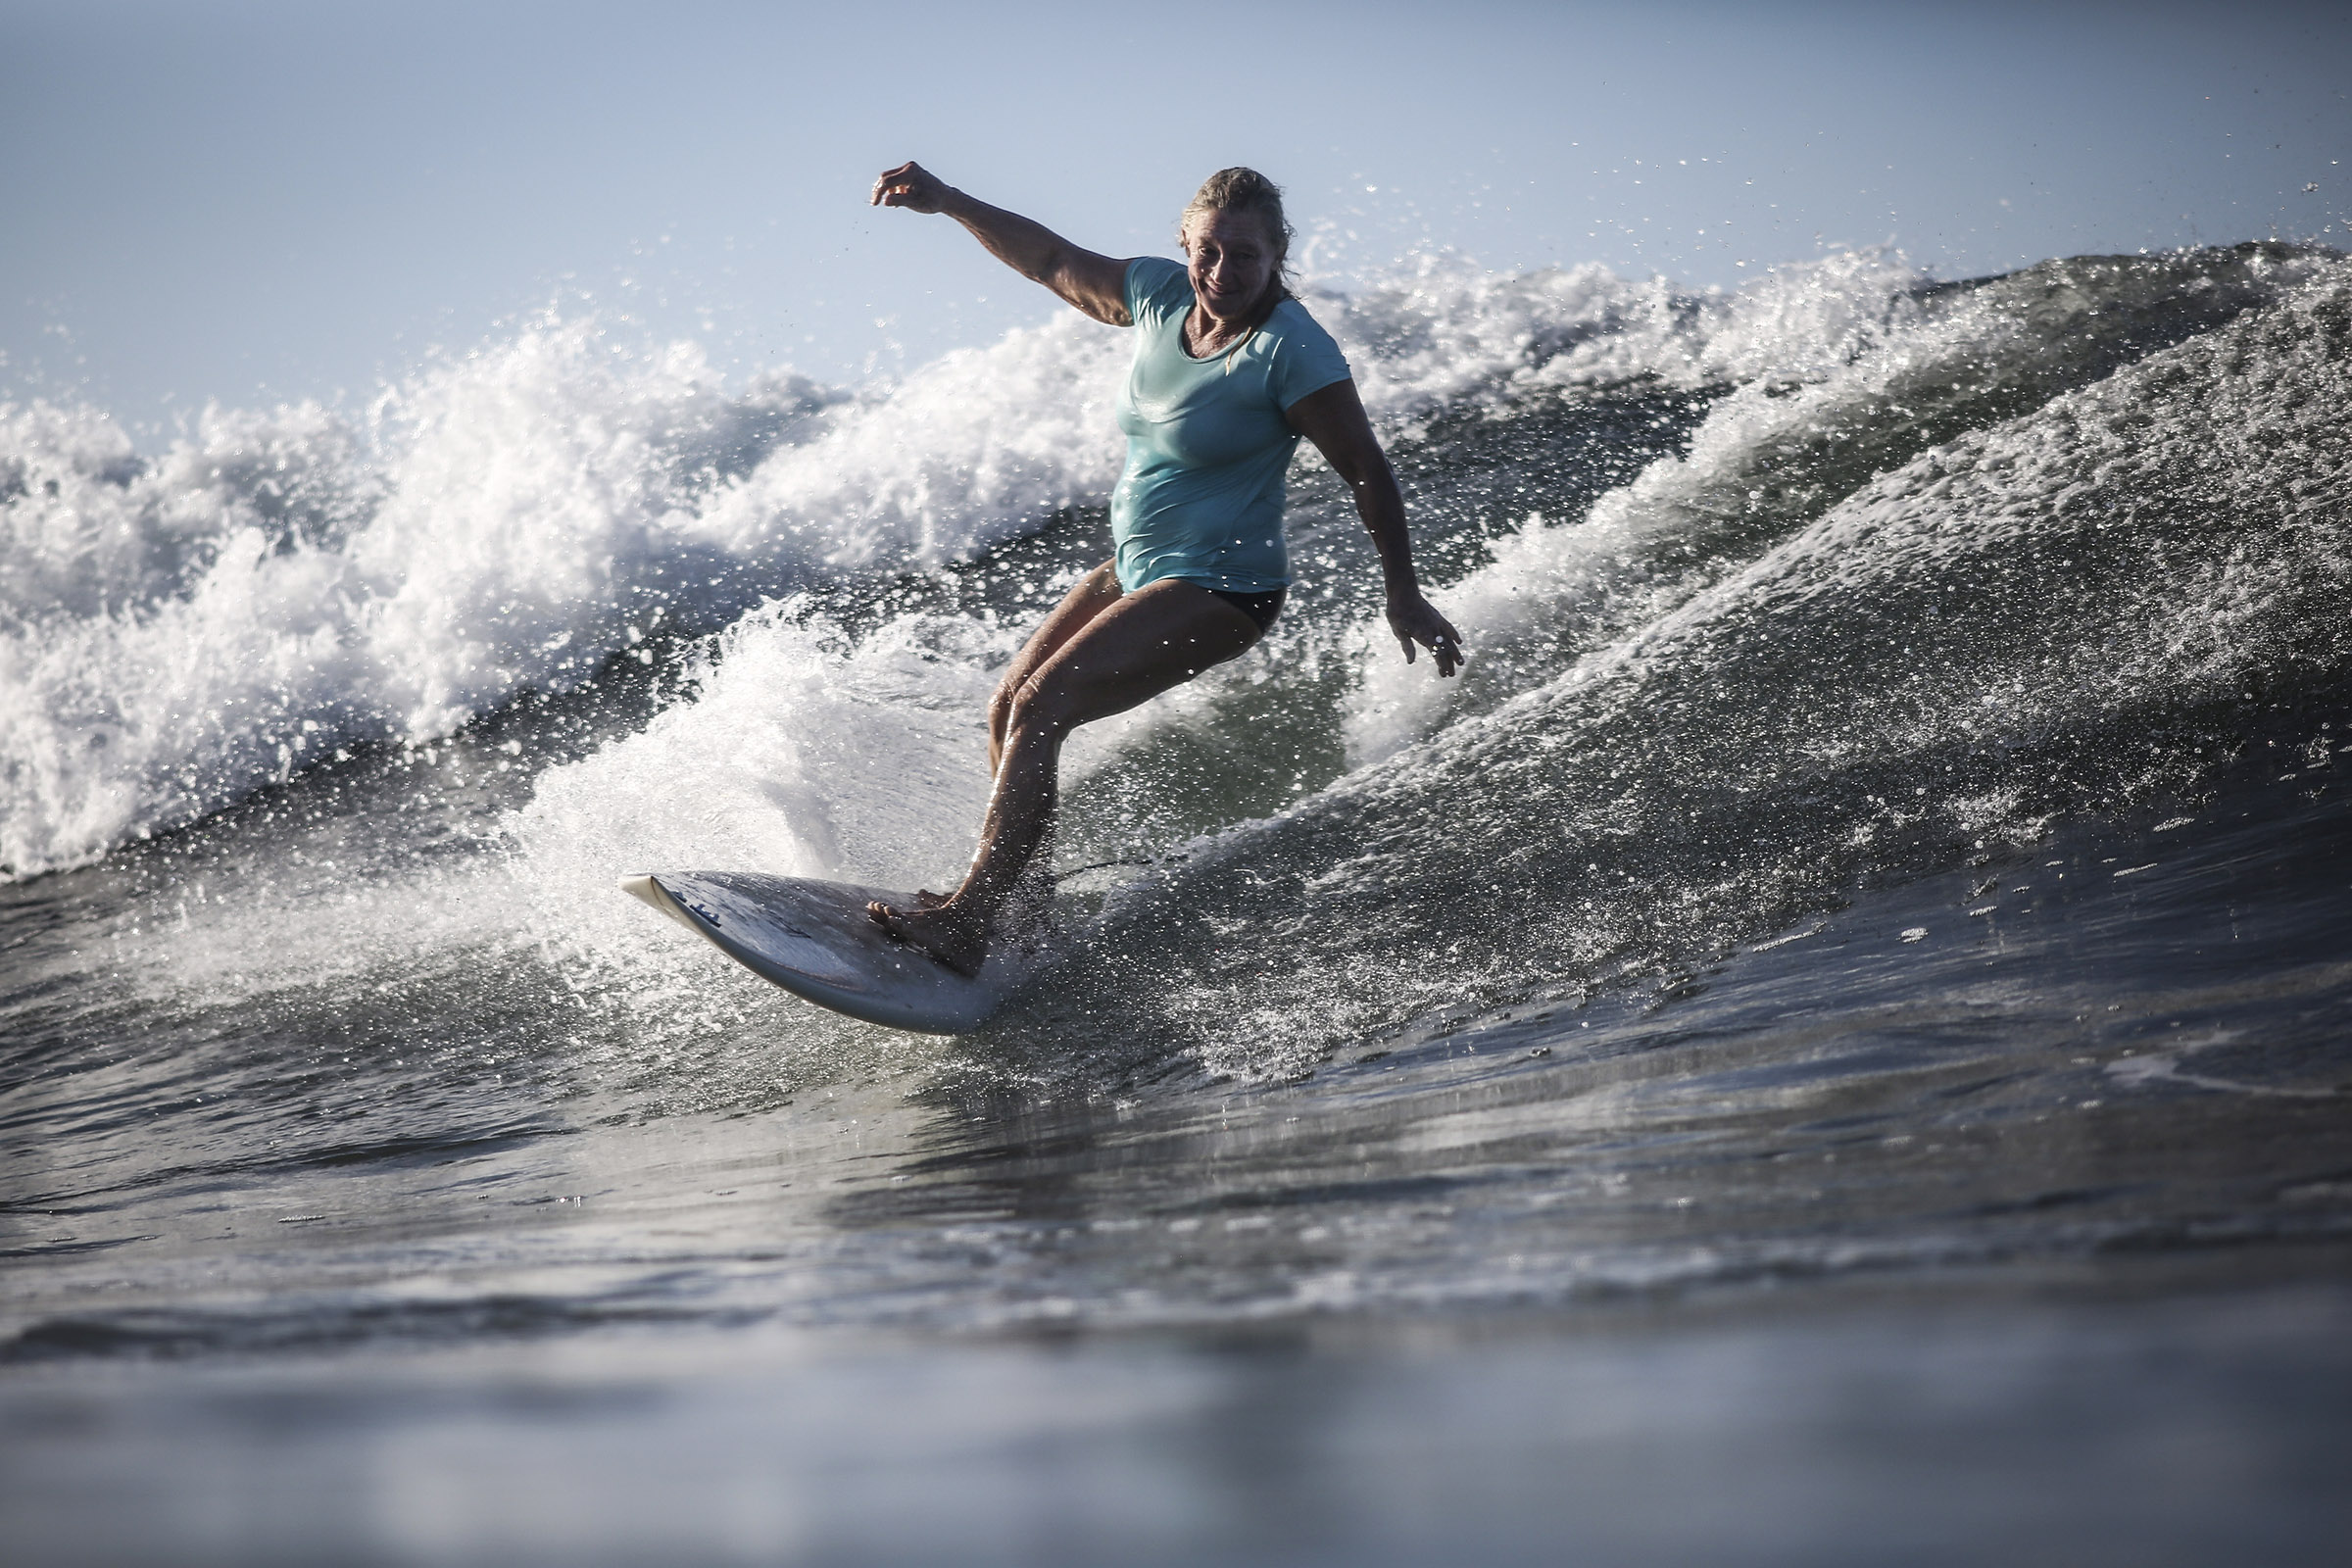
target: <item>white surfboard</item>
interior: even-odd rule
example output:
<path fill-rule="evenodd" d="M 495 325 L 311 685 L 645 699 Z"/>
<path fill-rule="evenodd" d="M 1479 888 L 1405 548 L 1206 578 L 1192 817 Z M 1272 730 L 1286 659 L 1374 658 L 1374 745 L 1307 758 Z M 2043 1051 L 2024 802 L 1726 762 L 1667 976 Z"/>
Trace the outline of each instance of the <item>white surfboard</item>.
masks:
<path fill-rule="evenodd" d="M 625 877 L 618 886 L 706 939 L 738 962 L 796 995 L 853 1017 L 916 1032 L 954 1034 L 979 1028 L 1040 966 L 1041 955 L 1034 943 L 1003 942 L 973 978 L 960 975 L 891 938 L 867 916 L 866 905 L 877 899 L 904 909 L 915 906 L 912 894 L 810 879 L 733 871 L 686 871 Z"/>

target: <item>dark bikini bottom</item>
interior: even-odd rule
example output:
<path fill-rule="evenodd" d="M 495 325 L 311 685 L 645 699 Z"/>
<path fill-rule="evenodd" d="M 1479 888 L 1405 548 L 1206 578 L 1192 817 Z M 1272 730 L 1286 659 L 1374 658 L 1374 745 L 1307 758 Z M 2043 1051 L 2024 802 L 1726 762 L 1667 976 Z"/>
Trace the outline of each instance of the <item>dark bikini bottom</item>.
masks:
<path fill-rule="evenodd" d="M 1275 620 L 1287 597 L 1287 588 L 1278 588 L 1270 591 L 1246 593 L 1209 589 L 1215 596 L 1237 608 L 1253 621 L 1262 635 Z"/>

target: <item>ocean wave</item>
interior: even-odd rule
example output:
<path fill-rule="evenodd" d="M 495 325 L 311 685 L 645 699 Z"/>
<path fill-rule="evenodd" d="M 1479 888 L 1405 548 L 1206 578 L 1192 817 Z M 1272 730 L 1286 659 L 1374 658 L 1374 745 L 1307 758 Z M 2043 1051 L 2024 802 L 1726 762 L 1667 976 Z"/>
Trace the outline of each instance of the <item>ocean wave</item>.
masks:
<path fill-rule="evenodd" d="M 366 746 L 428 743 L 533 692 L 575 688 L 653 632 L 710 633 L 772 598 L 878 573 L 937 571 L 1105 499 L 1119 461 L 1110 406 L 1124 353 L 1121 336 L 1068 315 L 928 366 L 893 386 L 853 394 L 779 370 L 730 389 L 695 344 L 631 346 L 595 318 L 536 318 L 481 351 L 419 369 L 357 413 L 305 404 L 262 412 L 209 409 L 159 456 L 140 456 L 119 423 L 94 409 L 38 402 L 0 409 L 0 873 L 13 879 L 86 861 Z M 1646 478 L 1648 491 L 1705 491 L 1683 503 L 1628 492 L 1619 530 L 1736 560 L 1745 547 L 1737 528 L 1710 545 L 1683 524 L 1726 498 L 1779 430 L 1814 430 L 1837 411 L 1788 400 L 1787 387 L 1863 386 L 1950 318 L 1933 284 L 1890 254 L 1854 253 L 1778 271 L 1738 292 L 1690 292 L 1588 268 L 1501 278 L 1434 263 L 1348 295 L 1309 290 L 1348 352 L 1383 430 L 1409 443 L 1446 417 L 1513 418 L 1545 400 L 1605 398 L 1626 384 L 1742 389 L 1702 434 L 1693 475 Z M 1528 525 L 1491 576 L 1459 587 L 1497 673 L 1551 609 L 1516 623 L 1493 584 L 1571 578 L 1583 567 L 1541 560 L 1558 530 Z M 1376 679 L 1358 703 L 1353 732 L 1365 759 L 1427 730 L 1432 715 Z M 1984 370 L 1996 379 L 2066 335 L 2053 325 Z M 2276 286 L 2230 282 L 2243 261 L 2196 260 L 2220 293 Z M 1777 510 L 1783 521 L 1835 498 L 1834 476 Z"/>
<path fill-rule="evenodd" d="M 2070 259 L 1921 296 L 1899 275 L 1876 279 L 1901 306 L 1901 321 L 1850 322 L 1842 339 L 1830 329 L 1828 306 L 1803 311 L 1778 288 L 1763 291 L 1743 319 L 1728 322 L 1710 366 L 1740 366 L 1738 387 L 1712 404 L 1681 459 L 1660 462 L 1576 516 L 1530 514 L 1494 546 L 1492 563 L 1446 588 L 1446 608 L 1472 635 L 1473 660 L 1459 685 L 1438 689 L 1393 661 L 1371 661 L 1347 717 L 1350 756 L 1361 763 L 1390 754 L 1446 722 L 1544 681 L 1583 655 L 1672 610 L 1846 494 L 1938 443 L 2035 408 L 2138 358 L 2267 303 L 2341 264 L 2323 254 L 2248 246 L 2233 252 Z M 1793 320 L 1795 340 L 1821 325 L 1820 348 L 1805 361 L 1779 352 L 1780 334 Z"/>
<path fill-rule="evenodd" d="M 1358 768 L 1272 820 L 1239 824 L 1192 846 L 1186 863 L 1124 894 L 1074 987 L 1155 1008 L 1160 1031 L 1217 1070 L 1257 1077 L 1306 1070 L 1339 1042 L 1373 1037 L 1436 1009 L 1586 995 L 1595 986 L 1700 962 L 1852 892 L 2033 843 L 2055 814 L 2119 811 L 2193 792 L 2272 713 L 2338 704 L 2352 660 L 2352 437 L 2339 414 L 2352 398 L 2352 267 L 2328 261 L 2282 297 L 2019 416 L 1942 442 L 1866 483 L 1788 535 L 1494 708 Z"/>

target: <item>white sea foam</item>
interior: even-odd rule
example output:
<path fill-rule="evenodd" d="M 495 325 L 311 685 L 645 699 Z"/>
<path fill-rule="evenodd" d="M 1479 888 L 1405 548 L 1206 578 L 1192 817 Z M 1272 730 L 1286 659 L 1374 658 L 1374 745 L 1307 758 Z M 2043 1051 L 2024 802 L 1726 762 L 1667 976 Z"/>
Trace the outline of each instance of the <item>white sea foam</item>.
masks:
<path fill-rule="evenodd" d="M 1917 292 L 1929 279 L 1892 252 L 1873 248 L 1776 269 L 1740 290 L 1685 290 L 1660 277 L 1629 281 L 1596 265 L 1495 276 L 1442 258 L 1346 296 L 1308 290 L 1310 305 L 1346 347 L 1369 407 L 1393 429 L 1476 392 L 1517 397 L 1575 387 L 1602 387 L 1646 380 L 1687 391 L 1767 376 L 1817 376 L 1881 345 L 1918 318 Z"/>
<path fill-rule="evenodd" d="M 1120 455 L 1109 409 L 1126 348 L 1122 335 L 1065 313 L 988 347 L 952 354 L 891 387 L 850 397 L 781 371 L 730 390 L 694 344 L 636 348 L 593 318 L 539 318 L 471 356 L 419 369 L 358 414 L 305 405 L 267 411 L 208 411 L 159 457 L 141 460 L 119 425 L 94 410 L 42 403 L 0 406 L 0 871 L 17 877 L 92 858 L 126 839 L 191 820 L 357 741 L 426 742 L 530 689 L 573 686 L 655 623 L 716 630 L 757 601 L 852 570 L 933 567 L 1035 527 L 1055 509 L 1103 503 Z M 1309 291 L 1354 363 L 1376 418 L 1393 434 L 1445 408 L 1502 409 L 1519 398 L 1649 377 L 1674 387 L 1823 371 L 1906 329 L 1916 276 L 1894 257 L 1861 252 L 1780 272 L 1735 294 L 1690 294 L 1589 268 L 1501 279 L 1438 265 L 1348 296 Z"/>
<path fill-rule="evenodd" d="M 644 909 L 612 895 L 614 871 L 738 866 L 905 888 L 957 869 L 970 853 L 987 793 L 986 737 L 981 718 L 993 662 L 1008 655 L 1014 632 L 960 618 L 905 615 L 854 645 L 799 603 L 770 604 L 733 625 L 695 666 L 692 699 L 669 708 L 642 732 L 542 776 L 530 805 L 509 819 L 516 875 L 537 908 L 545 938 L 598 968 L 635 974 L 662 966 Z"/>

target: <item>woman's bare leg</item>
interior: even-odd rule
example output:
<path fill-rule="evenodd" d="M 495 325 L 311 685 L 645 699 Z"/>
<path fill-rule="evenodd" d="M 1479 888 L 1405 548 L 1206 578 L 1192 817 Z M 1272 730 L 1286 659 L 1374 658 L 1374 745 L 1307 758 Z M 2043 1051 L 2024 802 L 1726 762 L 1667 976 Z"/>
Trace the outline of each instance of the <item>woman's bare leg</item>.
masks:
<path fill-rule="evenodd" d="M 1068 641 L 1122 597 L 1113 563 L 1105 562 L 1077 581 L 1028 638 L 995 688 L 987 710 L 989 736 L 989 769 L 992 779 L 996 775 L 1017 691 Z M 923 909 L 941 908 L 953 896 L 924 889 L 915 892 L 916 906 Z"/>
<path fill-rule="evenodd" d="M 1017 695 L 1062 647 L 1123 597 L 1112 562 L 1105 562 L 1075 583 L 1026 641 L 998 684 L 989 706 L 989 764 L 992 777 L 996 774 Z"/>
<path fill-rule="evenodd" d="M 1105 562 L 1075 583 L 1028 638 L 994 690 L 987 710 L 989 734 L 989 772 L 995 777 L 1017 691 L 1068 641 L 1122 596 L 1112 562 Z M 917 907 L 932 910 L 948 904 L 953 896 L 922 889 L 914 894 Z"/>
<path fill-rule="evenodd" d="M 894 935 L 960 973 L 978 971 L 997 918 L 1050 828 L 1055 805 L 1058 754 L 1067 734 L 1078 725 L 1126 710 L 1249 649 L 1261 635 L 1253 620 L 1229 603 L 1192 583 L 1164 580 L 1093 610 L 1013 686 L 1000 731 L 992 704 L 992 751 L 997 779 L 972 867 L 955 895 L 936 907 L 900 910 L 876 902 L 868 913 Z M 1048 625 L 1075 607 L 1076 589 Z M 1044 640 L 1048 628 L 1040 628 L 1023 657 Z"/>

